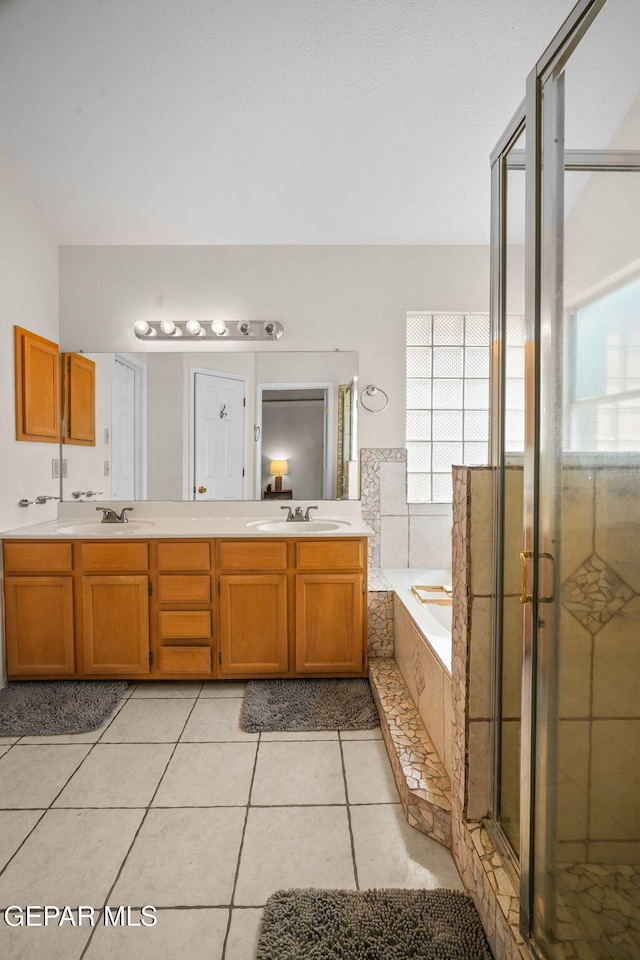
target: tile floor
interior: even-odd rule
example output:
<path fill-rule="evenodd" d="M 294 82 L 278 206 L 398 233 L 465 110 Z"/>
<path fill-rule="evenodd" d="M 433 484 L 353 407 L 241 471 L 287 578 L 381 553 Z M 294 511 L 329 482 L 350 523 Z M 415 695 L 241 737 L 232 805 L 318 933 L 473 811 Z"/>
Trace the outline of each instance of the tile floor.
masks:
<path fill-rule="evenodd" d="M 193 960 L 252 960 L 263 906 L 272 891 L 290 887 L 462 887 L 449 851 L 406 825 L 379 730 L 348 733 L 246 734 L 238 727 L 244 684 L 232 682 L 132 684 L 114 717 L 101 729 L 81 736 L 0 739 L 0 905 L 88 905 L 96 908 L 96 926 L 7 927 L 0 913 L 0 956 L 9 960 L 167 960 L 187 956 Z M 158 908 L 156 926 L 104 926 L 100 909 L 106 905 L 139 908 L 148 903 Z"/>

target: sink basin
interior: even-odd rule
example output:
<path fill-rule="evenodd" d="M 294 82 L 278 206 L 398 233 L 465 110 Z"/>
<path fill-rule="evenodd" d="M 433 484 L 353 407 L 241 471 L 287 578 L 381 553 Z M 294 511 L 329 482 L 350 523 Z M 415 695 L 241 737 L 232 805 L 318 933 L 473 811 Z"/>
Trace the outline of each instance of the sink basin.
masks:
<path fill-rule="evenodd" d="M 350 527 L 350 523 L 344 521 L 328 520 L 313 520 L 309 522 L 289 522 L 285 520 L 276 520 L 272 521 L 254 521 L 249 523 L 248 526 L 266 532 L 275 532 L 297 534 L 334 531 Z"/>
<path fill-rule="evenodd" d="M 56 524 L 56 531 L 59 535 L 78 536 L 114 535 L 123 536 L 144 536 L 154 525 L 153 521 L 130 520 L 126 524 L 112 523 L 103 523 L 99 521 L 79 521 Z"/>

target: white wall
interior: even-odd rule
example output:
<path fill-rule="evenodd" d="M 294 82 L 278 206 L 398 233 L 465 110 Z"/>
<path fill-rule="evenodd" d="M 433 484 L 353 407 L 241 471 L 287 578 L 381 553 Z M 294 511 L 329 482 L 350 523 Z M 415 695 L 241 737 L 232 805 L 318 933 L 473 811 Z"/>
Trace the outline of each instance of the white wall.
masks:
<path fill-rule="evenodd" d="M 353 246 L 61 247 L 60 254 L 61 337 L 64 349 L 92 351 L 141 349 L 131 330 L 137 318 L 210 319 L 279 319 L 285 324 L 285 338 L 280 342 L 281 350 L 356 350 L 361 386 L 374 383 L 389 392 L 389 407 L 381 414 L 360 413 L 360 446 L 400 446 L 404 444 L 405 390 L 405 319 L 407 311 L 426 309 L 460 311 L 489 310 L 489 251 L 487 246 Z M 218 353 L 239 345 L 213 345 Z M 173 344 L 157 344 L 154 349 L 173 349 Z M 274 352 L 279 348 L 267 342 L 265 352 Z"/>
<path fill-rule="evenodd" d="M 55 501 L 42 506 L 18 507 L 20 498 L 34 499 L 38 495 L 58 495 L 60 482 L 51 478 L 51 460 L 59 454 L 56 444 L 15 441 L 14 325 L 18 325 L 54 341 L 58 342 L 58 248 L 4 153 L 0 149 L 0 412 L 0 531 L 53 518 L 56 513 Z M 0 684 L 4 675 L 4 655 L 1 649 Z"/>

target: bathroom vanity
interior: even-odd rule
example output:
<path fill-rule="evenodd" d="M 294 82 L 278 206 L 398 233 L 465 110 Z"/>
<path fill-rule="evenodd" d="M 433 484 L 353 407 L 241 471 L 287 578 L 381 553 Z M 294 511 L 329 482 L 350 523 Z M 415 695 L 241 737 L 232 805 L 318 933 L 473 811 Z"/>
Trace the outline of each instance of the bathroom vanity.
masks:
<path fill-rule="evenodd" d="M 360 519 L 287 523 L 277 518 L 190 518 L 139 519 L 126 524 L 102 524 L 91 518 L 37 525 L 4 534 L 3 553 L 6 632 L 6 671 L 9 680 L 48 678 L 198 679 L 268 677 L 332 677 L 365 676 L 367 671 L 366 619 L 367 532 Z"/>

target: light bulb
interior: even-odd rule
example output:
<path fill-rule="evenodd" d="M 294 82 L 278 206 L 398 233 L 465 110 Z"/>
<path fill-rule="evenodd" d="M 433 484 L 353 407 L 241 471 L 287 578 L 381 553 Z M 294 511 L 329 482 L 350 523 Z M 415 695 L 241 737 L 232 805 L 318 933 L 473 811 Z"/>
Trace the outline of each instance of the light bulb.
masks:
<path fill-rule="evenodd" d="M 160 327 L 162 331 L 165 335 L 174 335 L 176 330 L 175 323 L 169 319 L 165 319 L 161 321 Z"/>
<path fill-rule="evenodd" d="M 212 332 L 218 336 L 224 336 L 227 332 L 227 328 L 225 322 L 221 320 L 216 320 L 211 323 Z"/>
<path fill-rule="evenodd" d="M 238 324 L 238 329 L 240 333 L 244 336 L 249 336 L 251 333 L 251 328 L 249 322 L 243 322 Z"/>
<path fill-rule="evenodd" d="M 197 320 L 189 320 L 186 324 L 186 331 L 193 336 L 199 336 L 203 333 L 202 328 L 200 324 Z"/>
<path fill-rule="evenodd" d="M 144 336 L 148 335 L 150 331 L 150 327 L 148 322 L 144 320 L 137 320 L 134 324 L 134 332 L 140 336 Z"/>

